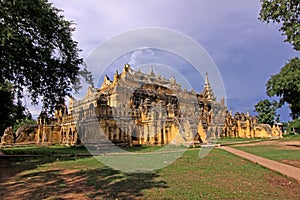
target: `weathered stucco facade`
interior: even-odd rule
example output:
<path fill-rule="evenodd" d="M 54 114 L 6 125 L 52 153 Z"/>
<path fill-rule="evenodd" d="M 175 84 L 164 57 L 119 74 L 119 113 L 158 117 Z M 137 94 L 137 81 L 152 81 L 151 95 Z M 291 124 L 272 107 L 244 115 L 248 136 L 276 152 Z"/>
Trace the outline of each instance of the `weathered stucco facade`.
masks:
<path fill-rule="evenodd" d="M 21 142 L 32 142 L 40 144 L 60 144 L 71 145 L 82 144 L 105 143 L 108 141 L 121 145 L 162 145 L 171 143 L 176 144 L 185 144 L 190 145 L 195 143 L 204 142 L 221 137 L 241 137 L 245 138 L 260 137 L 271 137 L 280 136 L 280 130 L 275 127 L 273 129 L 267 125 L 258 124 L 256 119 L 246 114 L 237 114 L 233 116 L 227 111 L 224 98 L 218 102 L 209 83 L 208 76 L 206 76 L 204 88 L 202 92 L 188 91 L 182 88 L 180 84 L 176 82 L 175 78 L 166 79 L 159 75 L 155 75 L 152 71 L 148 74 L 132 70 L 127 63 L 121 73 L 116 72 L 112 81 L 106 75 L 100 88 L 89 87 L 85 96 L 82 100 L 77 100 L 71 99 L 68 107 L 64 106 L 55 112 L 54 118 L 50 118 L 45 114 L 41 114 L 38 119 L 38 123 L 31 137 L 26 139 L 27 133 L 19 133 L 19 135 L 25 135 Z"/>
<path fill-rule="evenodd" d="M 76 101 L 71 99 L 68 110 L 66 107 L 56 112 L 55 119 L 55 123 L 61 127 L 60 134 L 60 142 L 64 144 L 89 143 L 93 143 L 100 138 L 97 135 L 101 134 L 114 143 L 128 145 L 161 145 L 171 143 L 178 144 L 182 144 L 198 142 L 205 142 L 207 139 L 206 131 L 210 128 L 221 127 L 223 122 L 216 120 L 220 116 L 225 114 L 226 107 L 223 99 L 221 102 L 217 102 L 210 86 L 207 77 L 203 92 L 197 94 L 194 90 L 190 91 L 181 88 L 180 84 L 176 82 L 175 77 L 168 80 L 163 77 L 156 75 L 152 71 L 148 74 L 132 70 L 129 65 L 125 65 L 121 74 L 116 72 L 112 81 L 105 75 L 101 88 L 88 88 L 87 94 L 82 100 Z M 41 136 L 48 133 L 54 127 L 40 120 L 39 132 Z"/>
<path fill-rule="evenodd" d="M 259 124 L 256 117 L 253 117 L 248 114 L 241 113 L 241 114 L 237 112 L 234 116 L 230 113 L 232 112 L 227 112 L 222 133 L 219 137 L 229 137 L 233 138 L 237 137 L 242 138 L 271 138 L 282 137 L 282 127 L 281 127 L 275 123 L 272 128 L 269 124 Z"/>

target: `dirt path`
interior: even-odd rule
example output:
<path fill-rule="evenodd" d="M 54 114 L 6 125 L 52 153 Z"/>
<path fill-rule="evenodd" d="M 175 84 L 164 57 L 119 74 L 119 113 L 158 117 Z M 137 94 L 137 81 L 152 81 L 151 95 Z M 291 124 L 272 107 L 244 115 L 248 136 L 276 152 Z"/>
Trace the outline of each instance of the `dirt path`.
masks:
<path fill-rule="evenodd" d="M 299 168 L 282 163 L 268 159 L 261 157 L 242 151 L 226 146 L 222 146 L 218 148 L 220 148 L 238 156 L 245 158 L 253 162 L 258 164 L 275 171 L 280 172 L 280 173 L 297 180 L 300 182 L 300 168 Z"/>

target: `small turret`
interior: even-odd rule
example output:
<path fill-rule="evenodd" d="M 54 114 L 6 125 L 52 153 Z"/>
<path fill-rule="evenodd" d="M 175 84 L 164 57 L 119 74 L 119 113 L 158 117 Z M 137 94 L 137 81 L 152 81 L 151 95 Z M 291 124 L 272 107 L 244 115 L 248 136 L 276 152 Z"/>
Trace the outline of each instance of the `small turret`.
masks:
<path fill-rule="evenodd" d="M 118 70 L 116 70 L 116 73 L 114 75 L 113 85 L 115 86 L 118 81 L 120 76 L 118 72 Z"/>
<path fill-rule="evenodd" d="M 124 78 L 125 78 L 127 73 L 130 72 L 131 69 L 129 64 L 125 64 L 125 65 L 121 74 L 121 77 Z"/>
<path fill-rule="evenodd" d="M 129 64 L 125 64 L 124 68 L 123 69 L 122 74 L 125 74 L 131 70 L 130 65 Z"/>
<path fill-rule="evenodd" d="M 216 99 L 216 97 L 215 97 L 209 82 L 208 73 L 206 73 L 205 81 L 204 90 L 203 92 L 205 97 L 208 101 L 215 101 Z"/>
<path fill-rule="evenodd" d="M 153 67 L 151 65 L 151 70 L 149 75 L 153 77 L 155 77 L 154 70 L 153 72 Z"/>
<path fill-rule="evenodd" d="M 108 86 L 112 84 L 112 82 L 106 74 L 104 77 L 104 79 L 100 89 L 104 89 Z"/>

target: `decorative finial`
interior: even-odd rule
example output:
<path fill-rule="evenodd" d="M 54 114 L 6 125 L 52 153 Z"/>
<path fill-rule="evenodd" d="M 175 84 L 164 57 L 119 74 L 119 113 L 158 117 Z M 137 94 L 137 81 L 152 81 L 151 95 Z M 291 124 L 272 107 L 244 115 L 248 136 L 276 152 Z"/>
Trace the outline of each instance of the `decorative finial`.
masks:
<path fill-rule="evenodd" d="M 155 76 L 153 69 L 153 66 L 151 66 L 150 76 Z"/>
<path fill-rule="evenodd" d="M 125 64 L 124 68 L 126 72 L 130 70 L 130 66 L 127 62 L 127 64 Z"/>
<path fill-rule="evenodd" d="M 206 72 L 205 85 L 209 85 L 208 73 Z"/>

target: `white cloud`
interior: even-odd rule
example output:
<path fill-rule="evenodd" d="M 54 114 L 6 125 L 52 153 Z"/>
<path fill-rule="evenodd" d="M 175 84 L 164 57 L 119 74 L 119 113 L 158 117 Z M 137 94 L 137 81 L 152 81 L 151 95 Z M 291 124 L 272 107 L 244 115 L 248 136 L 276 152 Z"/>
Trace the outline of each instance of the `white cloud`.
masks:
<path fill-rule="evenodd" d="M 134 67 L 138 67 L 140 65 L 147 63 L 155 63 L 157 60 L 157 58 L 155 54 L 152 50 L 148 48 L 144 48 L 144 49 L 137 50 L 133 52 L 128 63 L 130 65 Z"/>

